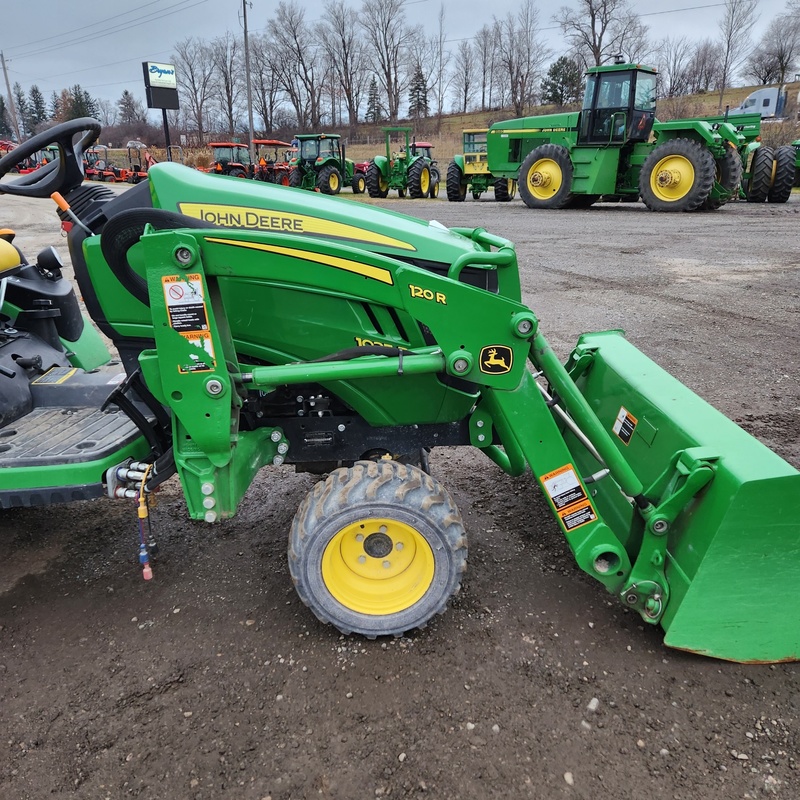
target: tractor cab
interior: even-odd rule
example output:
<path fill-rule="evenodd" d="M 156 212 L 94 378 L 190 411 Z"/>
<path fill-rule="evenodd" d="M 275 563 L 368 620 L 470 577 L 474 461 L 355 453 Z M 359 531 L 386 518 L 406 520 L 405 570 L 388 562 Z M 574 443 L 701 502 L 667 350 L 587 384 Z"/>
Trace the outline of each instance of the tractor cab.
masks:
<path fill-rule="evenodd" d="M 633 64 L 615 64 L 590 68 L 586 77 L 586 87 L 581 115 L 578 144 L 622 143 L 636 141 L 648 141 L 655 119 L 656 89 L 656 71 L 651 68 Z"/>
<path fill-rule="evenodd" d="M 248 146 L 240 143 L 226 142 L 213 142 L 209 144 L 213 153 L 213 164 L 212 171 L 219 174 L 242 178 L 246 178 L 251 171 L 251 165 L 250 154 Z"/>
<path fill-rule="evenodd" d="M 300 136 L 296 137 L 300 140 L 299 155 L 299 159 L 306 162 L 314 163 L 318 160 L 336 159 L 340 161 L 341 157 L 339 135 L 321 134 L 320 135 Z"/>

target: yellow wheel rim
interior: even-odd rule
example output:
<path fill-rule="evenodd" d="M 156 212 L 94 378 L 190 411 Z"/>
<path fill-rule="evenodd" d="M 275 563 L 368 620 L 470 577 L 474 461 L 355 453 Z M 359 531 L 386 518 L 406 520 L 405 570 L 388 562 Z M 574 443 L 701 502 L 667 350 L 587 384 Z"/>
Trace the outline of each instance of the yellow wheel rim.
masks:
<path fill-rule="evenodd" d="M 329 186 L 332 192 L 336 192 L 339 188 L 339 179 L 337 173 L 331 173 L 329 181 Z"/>
<path fill-rule="evenodd" d="M 352 611 L 368 615 L 386 615 L 400 612 L 412 606 L 421 599 L 433 581 L 435 563 L 432 549 L 421 533 L 411 526 L 396 520 L 375 518 L 358 521 L 344 527 L 329 542 L 323 554 L 321 568 L 324 584 L 336 600 Z"/>
<path fill-rule="evenodd" d="M 379 187 L 381 192 L 388 192 L 389 187 L 388 182 L 386 179 L 381 176 L 379 179 Z"/>
<path fill-rule="evenodd" d="M 650 186 L 653 193 L 659 200 L 670 202 L 678 201 L 688 194 L 695 182 L 695 172 L 690 160 L 683 156 L 675 154 L 664 157 L 657 163 L 650 176 Z"/>
<path fill-rule="evenodd" d="M 423 170 L 420 176 L 420 188 L 422 195 L 428 195 L 430 188 L 430 172 L 427 170 Z"/>
<path fill-rule="evenodd" d="M 532 196 L 538 200 L 547 200 L 554 196 L 562 186 L 563 180 L 563 174 L 561 168 L 557 162 L 547 157 L 534 162 L 528 172 L 526 178 L 528 188 Z"/>

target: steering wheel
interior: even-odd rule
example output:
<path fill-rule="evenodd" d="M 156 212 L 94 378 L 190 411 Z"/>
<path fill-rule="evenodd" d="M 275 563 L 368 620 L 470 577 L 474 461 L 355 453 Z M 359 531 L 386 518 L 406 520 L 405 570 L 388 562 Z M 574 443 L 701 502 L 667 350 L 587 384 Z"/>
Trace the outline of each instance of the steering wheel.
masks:
<path fill-rule="evenodd" d="M 101 131 L 101 123 L 91 118 L 85 117 L 64 122 L 30 138 L 0 158 L 0 178 L 7 174 L 21 161 L 33 155 L 50 144 L 55 144 L 59 150 L 59 156 L 46 165 L 13 181 L 0 184 L 0 193 L 37 198 L 47 198 L 54 192 L 66 193 L 80 185 L 85 177 L 83 158 L 83 151 L 97 139 Z M 77 142 L 73 141 L 77 134 L 83 134 Z"/>

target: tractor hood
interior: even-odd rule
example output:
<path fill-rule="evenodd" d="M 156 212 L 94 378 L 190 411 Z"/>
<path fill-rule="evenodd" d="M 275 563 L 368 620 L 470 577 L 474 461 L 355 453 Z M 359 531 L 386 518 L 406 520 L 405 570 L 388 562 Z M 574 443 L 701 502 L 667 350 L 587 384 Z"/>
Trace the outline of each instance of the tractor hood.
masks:
<path fill-rule="evenodd" d="M 452 232 L 437 222 L 430 222 L 352 201 L 297 189 L 227 177 L 203 174 L 185 166 L 172 163 L 159 163 L 149 170 L 150 189 L 155 207 L 174 210 L 217 226 L 293 234 L 302 234 L 335 240 L 371 251 L 413 261 L 421 257 L 427 262 L 450 264 L 466 253 L 485 252 L 485 247 L 462 235 Z"/>

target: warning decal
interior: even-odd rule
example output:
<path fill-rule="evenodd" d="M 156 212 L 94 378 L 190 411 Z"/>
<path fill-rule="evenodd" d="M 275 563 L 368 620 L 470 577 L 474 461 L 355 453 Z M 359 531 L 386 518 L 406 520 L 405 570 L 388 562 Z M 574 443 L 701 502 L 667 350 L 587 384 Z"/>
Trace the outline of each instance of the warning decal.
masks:
<path fill-rule="evenodd" d="M 567 532 L 571 531 L 581 526 L 597 519 L 596 513 L 572 465 L 568 464 L 541 477 L 542 486 L 553 504 L 561 522 Z"/>
<path fill-rule="evenodd" d="M 621 407 L 619 412 L 612 427 L 613 432 L 627 445 L 629 444 L 636 427 L 638 420 L 623 407 Z"/>
<path fill-rule="evenodd" d="M 33 384 L 42 385 L 58 385 L 63 383 L 76 374 L 77 369 L 65 367 L 54 367 L 32 381 Z"/>
<path fill-rule="evenodd" d="M 179 367 L 181 373 L 212 371 L 215 367 L 214 351 L 209 328 L 203 286 L 202 275 L 198 273 L 191 273 L 184 276 L 176 275 L 162 277 L 162 284 L 171 328 L 177 332 L 188 342 L 197 348 L 199 352 L 190 354 L 191 361 Z"/>

